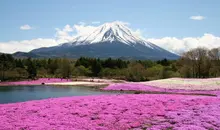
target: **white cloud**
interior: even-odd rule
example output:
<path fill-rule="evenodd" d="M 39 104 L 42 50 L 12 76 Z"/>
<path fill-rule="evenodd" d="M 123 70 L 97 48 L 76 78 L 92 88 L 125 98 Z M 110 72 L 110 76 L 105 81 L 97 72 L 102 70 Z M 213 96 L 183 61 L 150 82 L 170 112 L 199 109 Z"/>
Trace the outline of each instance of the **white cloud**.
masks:
<path fill-rule="evenodd" d="M 63 31 L 68 32 L 72 32 L 73 30 L 73 28 L 69 25 L 68 24 L 64 27 Z"/>
<path fill-rule="evenodd" d="M 74 28 L 67 24 L 63 29 L 56 28 L 55 31 L 56 29 L 56 35 L 55 33 L 56 41 L 59 43 L 63 43 L 68 42 L 73 40 L 74 36 L 75 35 L 71 35 L 71 32 L 75 31 L 74 30 Z"/>
<path fill-rule="evenodd" d="M 138 37 L 140 37 L 144 39 L 143 35 L 144 31 L 145 30 L 137 29 L 133 31 L 134 35 Z"/>
<path fill-rule="evenodd" d="M 86 23 L 82 21 L 81 21 L 77 24 L 82 25 L 84 25 L 82 26 L 86 25 Z"/>
<path fill-rule="evenodd" d="M 87 25 L 89 26 L 81 25 L 74 25 L 74 28 L 76 32 L 76 35 L 85 35 L 90 33 L 94 31 L 97 27 L 98 26 L 93 26 Z"/>
<path fill-rule="evenodd" d="M 203 16 L 197 15 L 199 16 L 191 16 L 190 19 L 195 20 L 204 20 L 206 18 Z"/>
<path fill-rule="evenodd" d="M 27 52 L 34 49 L 42 47 L 46 47 L 53 46 L 57 45 L 57 44 L 56 40 L 52 39 L 45 39 L 39 38 L 37 39 L 29 40 L 17 41 L 1 42 L 0 43 L 0 52 L 7 53 L 13 53 L 18 51 Z"/>
<path fill-rule="evenodd" d="M 72 28 L 70 25 L 66 25 L 63 29 L 56 28 L 56 32 L 57 31 L 55 36 L 58 43 L 64 43 L 68 42 L 73 41 L 74 38 L 80 35 L 86 35 L 94 31 L 97 27 L 97 26 L 84 25 L 80 24 L 75 24 Z"/>
<path fill-rule="evenodd" d="M 98 21 L 93 21 L 92 24 L 100 24 L 102 22 Z"/>
<path fill-rule="evenodd" d="M 34 28 L 27 24 L 25 25 L 20 26 L 20 29 L 23 30 L 30 30 Z"/>
<path fill-rule="evenodd" d="M 97 26 L 86 25 L 80 24 L 76 24 L 72 26 L 70 25 L 65 25 L 63 29 L 56 28 L 56 32 L 54 38 L 45 39 L 39 38 L 31 40 L 13 41 L 4 42 L 0 42 L 0 52 L 9 53 L 13 53 L 18 51 L 22 51 L 27 52 L 37 48 L 44 47 L 54 46 L 59 44 L 62 43 L 70 42 L 71 41 L 76 37 L 80 35 L 85 35 L 90 33 L 94 31 L 97 27 Z M 213 48 L 220 47 L 220 37 L 212 35 L 213 34 L 204 34 L 203 36 L 199 37 L 189 37 L 181 38 L 171 37 L 155 38 L 151 38 L 145 39 L 169 51 L 171 51 L 175 53 L 180 54 L 193 48 L 200 47 L 205 47 L 210 49 Z M 135 35 L 139 36 L 143 36 L 143 30 L 137 29 L 138 30 L 134 30 Z M 123 23 L 127 25 L 130 23 Z"/>
<path fill-rule="evenodd" d="M 117 22 L 121 24 L 125 24 L 123 25 L 129 26 L 131 24 L 128 22 L 118 21 L 114 21 L 112 22 Z"/>
<path fill-rule="evenodd" d="M 151 39 L 147 39 L 147 41 L 149 41 L 169 51 L 171 51 L 178 54 L 182 54 L 184 52 L 197 47 L 204 47 L 209 49 L 214 48 L 220 47 L 220 37 L 215 36 L 211 34 L 204 34 L 203 36 L 199 37 L 188 37 L 180 39 L 179 39 L 175 37 L 165 37 L 160 39 L 156 39 L 152 38 Z"/>
<path fill-rule="evenodd" d="M 31 40 L 13 41 L 4 42 L 0 42 L 0 52 L 7 53 L 13 53 L 18 51 L 27 52 L 28 52 L 34 49 L 42 47 L 47 47 L 59 45 L 61 43 L 69 42 L 73 40 L 76 36 L 80 35 L 84 35 L 87 34 L 97 28 L 96 26 L 92 26 L 80 25 L 79 24 L 71 27 L 70 25 L 65 25 L 63 29 L 55 28 L 56 31 L 55 36 L 54 38 L 45 39 L 39 38 Z"/>

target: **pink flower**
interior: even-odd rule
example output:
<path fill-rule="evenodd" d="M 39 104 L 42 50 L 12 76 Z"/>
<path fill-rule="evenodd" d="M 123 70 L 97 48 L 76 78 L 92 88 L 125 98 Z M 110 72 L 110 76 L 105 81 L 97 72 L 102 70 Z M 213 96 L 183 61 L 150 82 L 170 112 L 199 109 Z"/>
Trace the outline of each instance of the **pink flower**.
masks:
<path fill-rule="evenodd" d="M 82 129 L 96 129 L 105 130 L 109 129 L 114 130 L 120 129 L 124 130 L 129 129 L 170 129 L 181 129 L 185 128 L 190 129 L 220 129 L 220 97 L 198 96 L 177 95 L 143 94 L 123 94 L 121 95 L 111 95 L 89 96 L 59 98 L 55 98 L 17 103 L 5 104 L 0 104 L 0 129 L 21 129 L 34 130 L 55 129 L 62 130 L 69 129 L 73 130 Z"/>

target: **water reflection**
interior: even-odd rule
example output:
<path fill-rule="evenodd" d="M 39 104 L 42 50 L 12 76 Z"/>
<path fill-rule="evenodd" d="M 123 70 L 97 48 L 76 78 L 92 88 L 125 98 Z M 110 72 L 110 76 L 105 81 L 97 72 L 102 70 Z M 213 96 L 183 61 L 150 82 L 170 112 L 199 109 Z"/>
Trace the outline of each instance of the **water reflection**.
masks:
<path fill-rule="evenodd" d="M 49 98 L 56 97 L 75 96 L 91 95 L 110 94 L 114 94 L 110 92 L 105 92 L 97 91 L 93 89 L 87 87 L 83 87 L 77 86 L 79 87 L 61 86 L 46 86 L 40 85 L 42 86 L 1 86 L 0 89 L 0 104 L 5 103 L 24 102 L 22 101 L 36 100 Z"/>

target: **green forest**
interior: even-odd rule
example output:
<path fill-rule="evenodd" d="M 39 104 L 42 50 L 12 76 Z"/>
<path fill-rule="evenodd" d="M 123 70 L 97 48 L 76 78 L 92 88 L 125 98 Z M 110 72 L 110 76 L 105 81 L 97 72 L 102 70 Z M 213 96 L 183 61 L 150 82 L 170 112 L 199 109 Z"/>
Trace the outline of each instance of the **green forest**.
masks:
<path fill-rule="evenodd" d="M 180 56 L 179 60 L 169 60 L 165 59 L 156 61 L 148 60 L 126 60 L 107 58 L 108 59 L 103 59 L 84 57 L 77 59 L 59 58 L 47 59 L 37 58 L 39 59 L 25 58 L 21 59 L 15 58 L 9 54 L 0 54 L 0 81 L 10 81 L 26 79 L 32 79 L 44 77 L 70 78 L 87 77 L 92 77 L 109 78 L 120 79 L 130 81 L 144 81 L 160 79 L 175 77 L 194 78 L 199 78 L 220 77 L 220 49 L 217 48 L 210 50 L 203 48 L 197 48 L 187 52 Z"/>

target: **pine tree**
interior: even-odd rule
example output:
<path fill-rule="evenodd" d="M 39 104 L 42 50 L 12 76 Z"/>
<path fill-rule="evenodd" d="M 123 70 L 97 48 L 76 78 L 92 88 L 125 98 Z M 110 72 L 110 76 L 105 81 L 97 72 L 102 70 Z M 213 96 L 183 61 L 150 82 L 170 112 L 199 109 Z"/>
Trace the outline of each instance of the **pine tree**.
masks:
<path fill-rule="evenodd" d="M 29 75 L 29 78 L 35 78 L 37 74 L 37 70 L 36 65 L 31 59 L 32 58 L 28 58 L 27 61 L 27 71 Z"/>
<path fill-rule="evenodd" d="M 97 75 L 101 72 L 102 68 L 100 60 L 98 59 L 99 60 L 94 60 L 92 66 L 91 70 L 92 69 L 93 76 L 99 76 Z"/>

